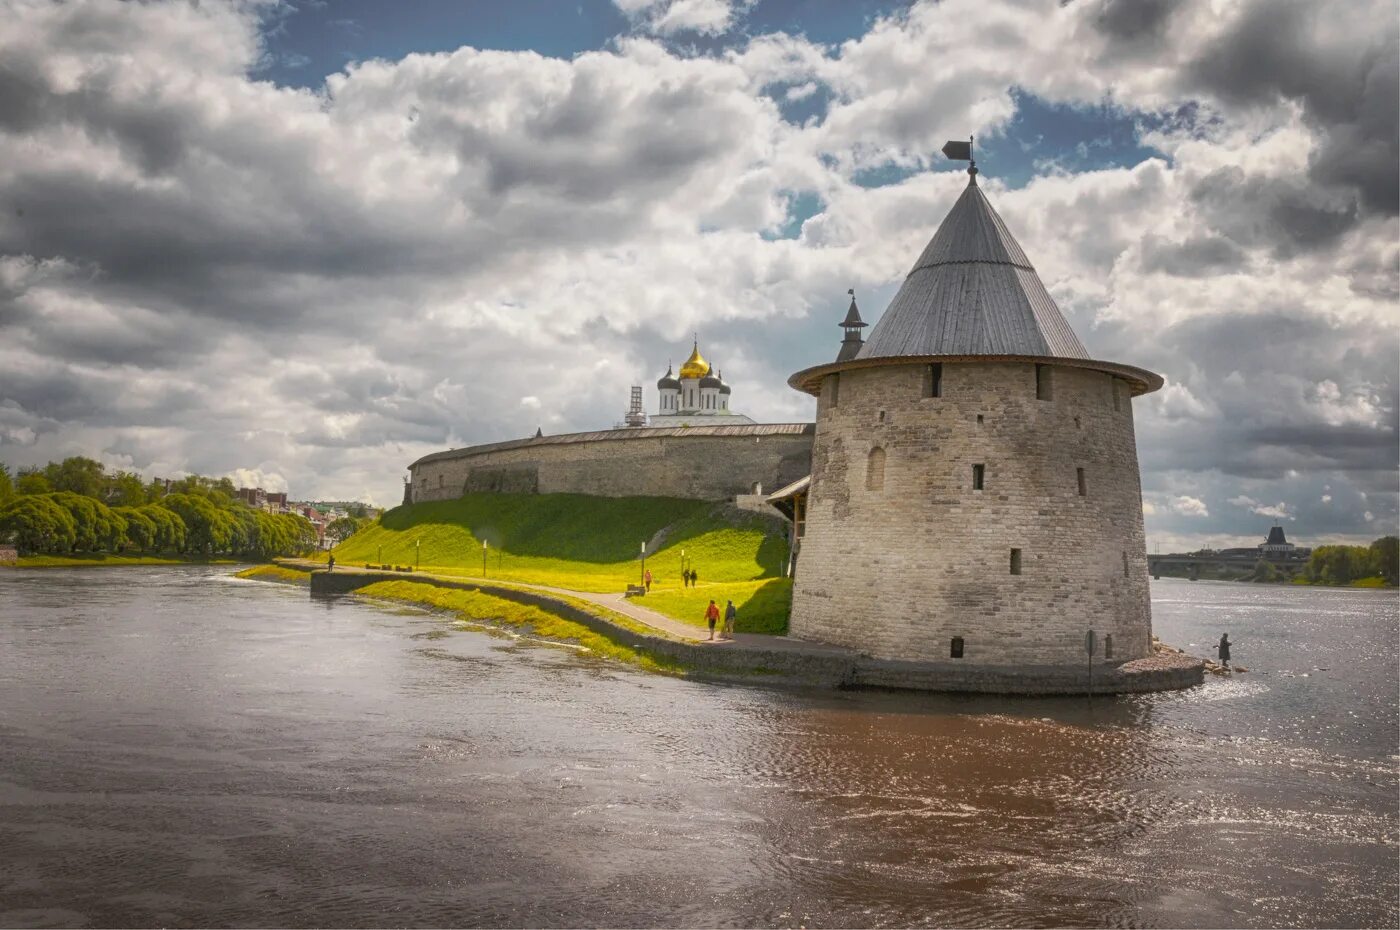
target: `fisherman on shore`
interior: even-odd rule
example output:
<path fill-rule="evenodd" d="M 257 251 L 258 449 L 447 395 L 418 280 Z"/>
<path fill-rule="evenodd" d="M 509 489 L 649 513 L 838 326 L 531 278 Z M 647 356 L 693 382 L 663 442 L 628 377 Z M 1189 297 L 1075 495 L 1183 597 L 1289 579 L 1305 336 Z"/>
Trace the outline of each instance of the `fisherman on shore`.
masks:
<path fill-rule="evenodd" d="M 335 559 L 333 554 L 330 554 L 328 560 L 328 573 L 333 571 L 335 566 Z"/>
<path fill-rule="evenodd" d="M 1218 654 L 1221 664 L 1226 670 L 1230 670 L 1230 650 L 1231 644 L 1226 633 L 1221 636 L 1218 647 Z"/>

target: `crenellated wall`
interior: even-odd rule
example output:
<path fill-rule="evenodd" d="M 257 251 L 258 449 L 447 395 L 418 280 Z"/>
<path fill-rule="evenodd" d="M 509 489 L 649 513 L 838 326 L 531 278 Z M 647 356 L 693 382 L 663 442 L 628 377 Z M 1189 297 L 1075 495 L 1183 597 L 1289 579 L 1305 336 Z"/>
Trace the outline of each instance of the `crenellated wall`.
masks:
<path fill-rule="evenodd" d="M 1125 384 L 1104 372 L 1068 367 L 1049 367 L 1050 399 L 1037 399 L 1036 365 L 1023 362 L 987 361 L 943 364 L 939 397 L 928 397 L 927 366 L 912 364 L 849 370 L 827 376 L 819 403 L 806 529 L 796 574 L 790 635 L 851 647 L 881 658 L 948 662 L 954 636 L 963 638 L 962 664 L 981 666 L 1043 666 L 1085 662 L 1085 632 L 1096 630 L 1102 660 L 1104 634 L 1113 635 L 1113 661 L 1141 658 L 1151 653 L 1151 624 L 1139 477 L 1130 394 Z M 983 489 L 974 490 L 974 465 L 982 465 Z M 1012 549 L 1019 550 L 1019 574 L 1011 573 Z"/>
<path fill-rule="evenodd" d="M 542 493 L 575 493 L 599 496 L 661 496 L 721 500 L 753 492 L 756 484 L 768 492 L 809 473 L 814 428 L 811 423 L 626 429 L 543 437 L 472 447 L 429 455 L 409 466 L 412 501 L 455 499 L 468 492 Z"/>

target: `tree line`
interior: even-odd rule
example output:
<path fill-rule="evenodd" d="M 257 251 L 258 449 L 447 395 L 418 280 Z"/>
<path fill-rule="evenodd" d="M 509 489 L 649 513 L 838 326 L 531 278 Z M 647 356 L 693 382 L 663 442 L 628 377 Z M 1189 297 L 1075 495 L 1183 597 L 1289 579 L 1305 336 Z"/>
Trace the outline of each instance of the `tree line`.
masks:
<path fill-rule="evenodd" d="M 160 481 L 143 482 L 139 475 L 121 471 L 109 473 L 97 460 L 72 456 L 60 462 L 20 470 L 14 475 L 0 463 L 0 541 L 14 544 L 23 554 L 118 553 L 134 551 L 144 554 L 171 552 L 208 556 L 230 555 L 259 559 L 306 553 L 316 547 L 317 534 L 311 523 L 299 514 L 274 514 L 249 507 L 236 499 L 236 489 L 228 478 L 216 479 L 194 475 L 168 483 Z"/>
<path fill-rule="evenodd" d="M 1300 572 L 1303 579 L 1312 583 L 1343 585 L 1359 580 L 1380 577 L 1386 584 L 1395 585 L 1400 571 L 1400 537 L 1386 536 L 1372 542 L 1369 546 L 1327 545 L 1314 548 L 1307 563 Z"/>

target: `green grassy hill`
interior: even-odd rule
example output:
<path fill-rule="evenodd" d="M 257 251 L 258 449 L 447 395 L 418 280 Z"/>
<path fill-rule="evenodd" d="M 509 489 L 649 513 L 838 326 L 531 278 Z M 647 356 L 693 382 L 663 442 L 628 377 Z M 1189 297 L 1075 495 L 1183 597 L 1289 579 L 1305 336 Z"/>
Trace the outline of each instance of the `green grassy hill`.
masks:
<path fill-rule="evenodd" d="M 472 494 L 457 500 L 406 505 L 392 510 L 333 550 L 337 560 L 346 564 L 383 563 L 420 566 L 426 572 L 482 576 L 483 541 L 487 543 L 485 575 L 490 578 L 597 592 L 618 591 L 641 580 L 640 543 L 647 542 L 647 566 L 653 573 L 653 592 L 642 604 L 678 619 L 701 626 L 708 599 L 733 599 L 740 612 L 740 631 L 785 632 L 791 583 L 779 577 L 787 557 L 786 526 L 782 521 L 710 502 L 654 497 L 606 498 L 577 495 Z M 686 562 L 698 572 L 700 584 L 691 590 L 681 587 L 682 551 Z"/>

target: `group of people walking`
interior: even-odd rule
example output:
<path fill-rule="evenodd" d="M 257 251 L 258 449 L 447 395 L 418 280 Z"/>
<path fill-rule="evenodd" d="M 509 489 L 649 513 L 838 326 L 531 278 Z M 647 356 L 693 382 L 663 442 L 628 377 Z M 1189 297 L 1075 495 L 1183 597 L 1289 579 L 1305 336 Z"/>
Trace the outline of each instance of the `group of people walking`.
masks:
<path fill-rule="evenodd" d="M 698 580 L 698 573 L 692 568 L 687 568 L 682 570 L 683 586 L 694 587 Z"/>
<path fill-rule="evenodd" d="M 728 600 L 723 613 L 723 625 L 720 631 L 720 640 L 733 640 L 737 615 L 737 611 L 732 600 Z M 705 613 L 709 631 L 709 640 L 715 640 L 716 627 L 722 615 L 715 600 L 711 599 Z"/>

